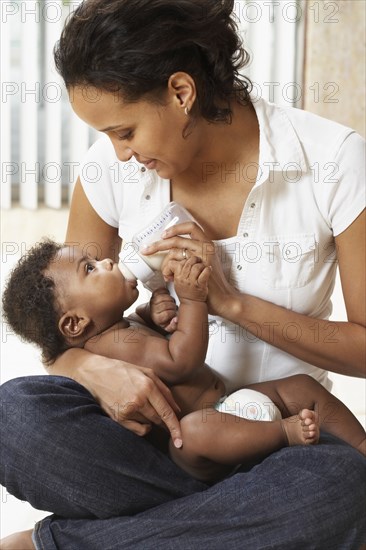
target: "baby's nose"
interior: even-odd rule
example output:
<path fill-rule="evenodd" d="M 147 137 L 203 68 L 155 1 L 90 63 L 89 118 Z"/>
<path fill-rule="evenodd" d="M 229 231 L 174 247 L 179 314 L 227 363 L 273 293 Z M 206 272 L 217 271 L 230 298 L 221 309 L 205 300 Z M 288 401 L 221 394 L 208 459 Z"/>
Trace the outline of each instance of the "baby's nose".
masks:
<path fill-rule="evenodd" d="M 102 260 L 101 263 L 105 269 L 110 270 L 114 269 L 113 268 L 113 262 L 110 258 L 106 258 Z"/>

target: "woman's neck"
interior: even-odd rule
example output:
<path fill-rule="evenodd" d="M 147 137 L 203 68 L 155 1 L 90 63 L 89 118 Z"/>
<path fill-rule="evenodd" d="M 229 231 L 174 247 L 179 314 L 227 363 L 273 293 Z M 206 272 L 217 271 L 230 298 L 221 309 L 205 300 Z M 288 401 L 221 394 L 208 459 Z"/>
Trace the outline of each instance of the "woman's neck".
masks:
<path fill-rule="evenodd" d="M 259 160 L 259 126 L 253 106 L 244 107 L 237 104 L 233 110 L 232 124 L 210 124 L 206 122 L 200 122 L 194 130 L 197 143 L 202 143 L 192 164 L 188 170 L 171 180 L 171 198 L 186 207 L 201 225 L 204 229 L 208 238 L 215 240 L 229 238 L 236 235 L 239 222 L 244 205 L 257 177 L 257 168 Z"/>
<path fill-rule="evenodd" d="M 193 173 L 201 176 L 202 172 L 202 167 L 212 165 L 212 171 L 214 171 L 214 165 L 220 166 L 224 164 L 229 168 L 239 162 L 242 164 L 253 162 L 253 158 L 258 159 L 259 153 L 259 125 L 253 105 L 251 104 L 245 106 L 235 103 L 232 109 L 232 120 L 230 124 L 220 123 L 210 123 L 205 120 L 200 121 L 194 131 L 198 132 L 199 143 L 203 145 L 197 150 L 197 154 L 189 170 L 191 177 Z"/>

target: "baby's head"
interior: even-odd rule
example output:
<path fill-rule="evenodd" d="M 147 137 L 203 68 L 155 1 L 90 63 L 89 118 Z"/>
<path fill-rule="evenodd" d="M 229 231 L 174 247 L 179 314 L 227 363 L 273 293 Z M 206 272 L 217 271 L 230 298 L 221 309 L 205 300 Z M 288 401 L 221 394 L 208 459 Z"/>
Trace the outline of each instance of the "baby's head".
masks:
<path fill-rule="evenodd" d="M 42 350 L 44 362 L 49 363 L 69 347 L 82 347 L 87 340 L 105 330 L 120 320 L 124 311 L 137 300 L 138 292 L 135 281 L 127 281 L 118 269 L 118 265 L 107 259 L 101 261 L 84 255 L 80 250 L 73 247 L 66 247 L 49 240 L 44 240 L 32 248 L 27 254 L 22 257 L 11 274 L 3 294 L 3 306 L 6 319 L 16 334 L 25 340 L 37 344 Z"/>

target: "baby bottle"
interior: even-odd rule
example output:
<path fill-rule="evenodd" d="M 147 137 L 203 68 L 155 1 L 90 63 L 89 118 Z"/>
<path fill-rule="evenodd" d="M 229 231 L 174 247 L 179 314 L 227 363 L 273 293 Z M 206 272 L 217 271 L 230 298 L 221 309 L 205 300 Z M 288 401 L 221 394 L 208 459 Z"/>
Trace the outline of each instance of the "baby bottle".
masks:
<path fill-rule="evenodd" d="M 170 202 L 158 216 L 154 219 L 144 228 L 136 233 L 132 238 L 132 242 L 127 243 L 123 246 L 119 256 L 119 268 L 125 278 L 139 280 L 148 288 L 152 291 L 160 287 L 165 286 L 165 282 L 160 272 L 161 266 L 166 252 L 159 252 L 152 255 L 143 255 L 141 248 L 161 239 L 162 233 L 170 227 L 183 222 L 191 221 L 195 221 L 192 215 L 182 206 L 175 202 Z"/>

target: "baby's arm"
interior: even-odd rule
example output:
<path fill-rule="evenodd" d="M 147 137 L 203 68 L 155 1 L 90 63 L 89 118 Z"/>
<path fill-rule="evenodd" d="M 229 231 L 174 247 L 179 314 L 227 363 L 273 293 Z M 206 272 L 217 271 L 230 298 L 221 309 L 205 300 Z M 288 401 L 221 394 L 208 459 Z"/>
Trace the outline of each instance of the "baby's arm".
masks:
<path fill-rule="evenodd" d="M 95 353 L 109 357 L 120 359 L 142 366 L 152 368 L 157 375 L 169 384 L 181 383 L 189 378 L 204 363 L 208 340 L 207 307 L 208 280 L 211 272 L 201 261 L 193 257 L 183 261 L 171 260 L 171 269 L 174 274 L 175 288 L 180 300 L 180 311 L 177 329 L 168 340 L 162 337 L 156 332 L 143 327 L 127 327 L 124 325 L 116 326 L 88 341 L 85 347 Z"/>

